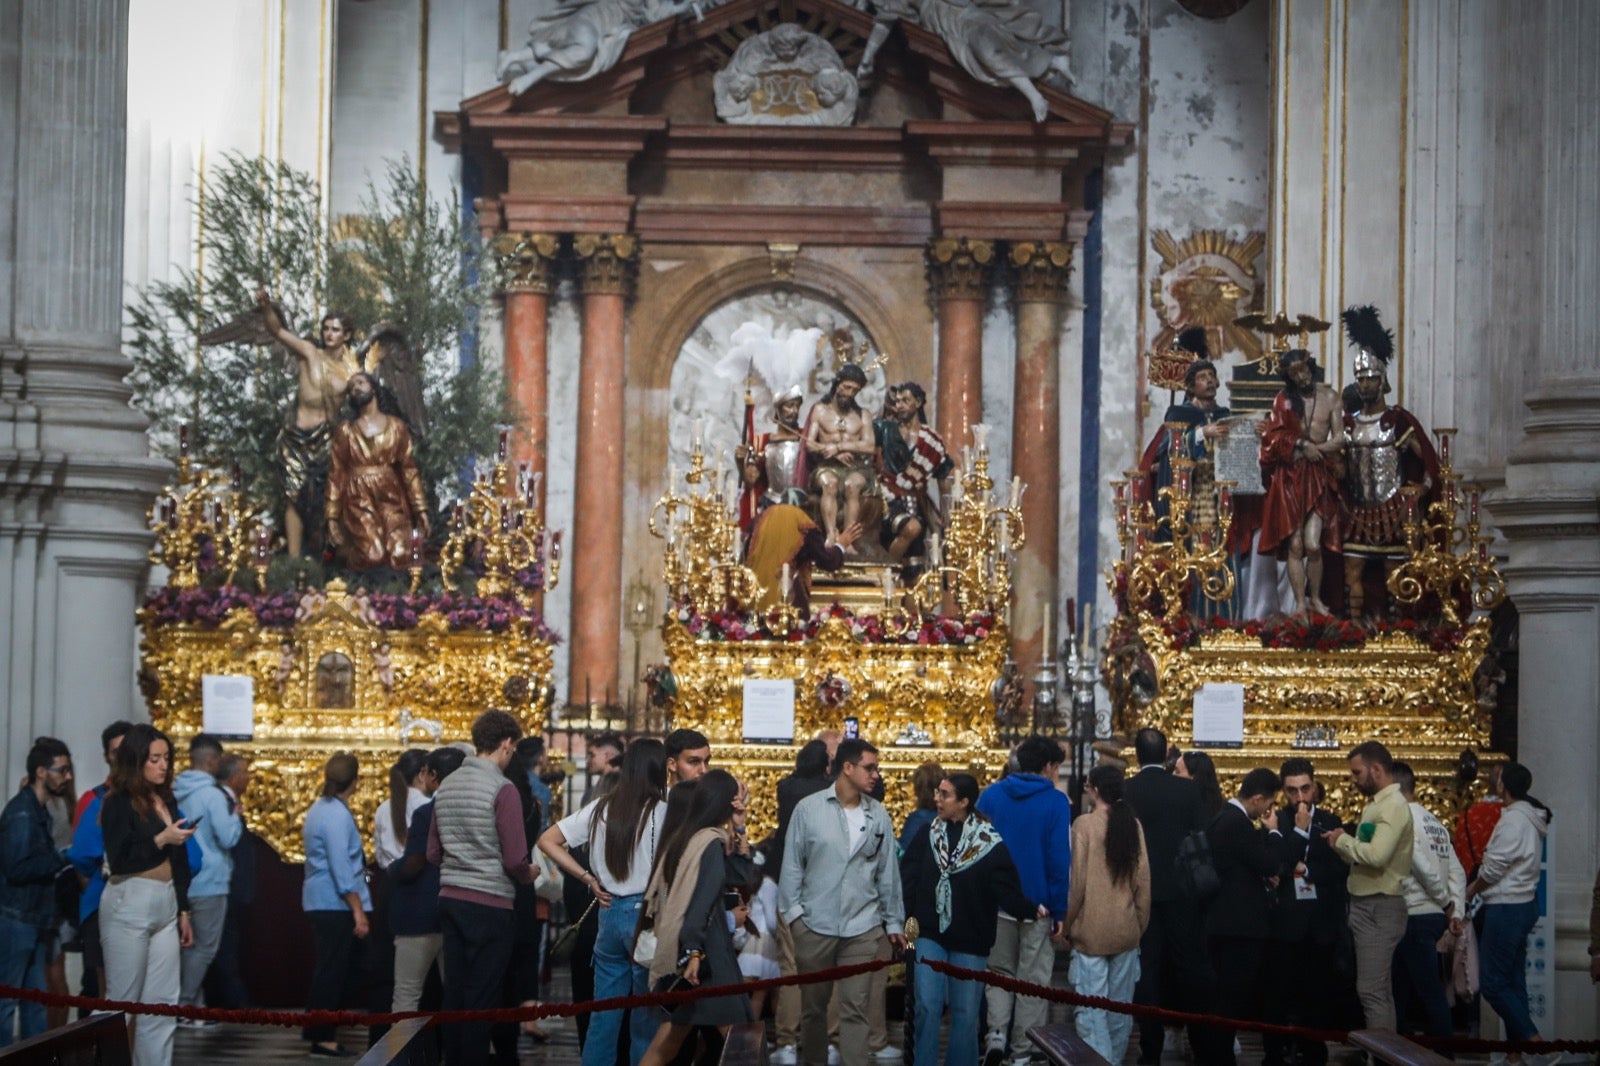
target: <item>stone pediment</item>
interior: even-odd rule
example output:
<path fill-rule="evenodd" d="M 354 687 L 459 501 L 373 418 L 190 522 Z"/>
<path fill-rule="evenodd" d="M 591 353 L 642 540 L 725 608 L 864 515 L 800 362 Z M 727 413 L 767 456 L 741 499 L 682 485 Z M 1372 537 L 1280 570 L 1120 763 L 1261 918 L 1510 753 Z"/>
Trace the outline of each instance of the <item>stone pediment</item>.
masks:
<path fill-rule="evenodd" d="M 711 73 L 722 68 L 744 39 L 790 21 L 830 42 L 852 71 L 859 61 L 875 20 L 869 13 L 834 0 L 733 0 L 707 10 L 703 19 L 667 18 L 632 32 L 614 67 L 579 82 L 543 81 L 515 98 L 503 84 L 464 101 L 459 112 L 439 115 L 439 133 L 451 140 L 500 125 L 494 119 L 514 115 L 619 117 L 642 114 L 635 107 L 640 97 L 667 101 L 666 111 L 650 116 L 672 122 L 705 123 L 704 113 L 673 115 L 670 92 L 673 84 L 703 78 L 709 103 Z M 924 101 L 914 112 L 936 120 L 1013 122 L 1033 126 L 1026 102 L 1017 93 L 980 83 L 960 67 L 940 37 L 908 21 L 900 21 L 879 54 L 875 73 L 863 85 L 863 97 L 887 91 Z M 1055 136 L 1108 146 L 1126 143 L 1132 129 L 1105 110 L 1041 81 L 1037 86 L 1050 107 L 1046 127 Z"/>

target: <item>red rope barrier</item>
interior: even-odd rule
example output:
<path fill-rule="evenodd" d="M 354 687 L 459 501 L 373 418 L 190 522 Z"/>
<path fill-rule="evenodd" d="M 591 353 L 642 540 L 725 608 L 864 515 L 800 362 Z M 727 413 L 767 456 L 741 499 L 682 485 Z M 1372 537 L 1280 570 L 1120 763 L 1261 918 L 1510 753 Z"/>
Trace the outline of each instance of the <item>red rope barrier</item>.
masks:
<path fill-rule="evenodd" d="M 1138 1005 L 1024 981 L 987 970 L 982 971 L 956 966 L 942 960 L 920 959 L 923 965 L 951 977 L 975 981 L 1044 1000 L 1176 1023 L 1192 1023 L 1262 1033 L 1279 1034 L 1326 1042 L 1348 1043 L 1349 1032 L 1345 1030 L 1325 1030 L 1225 1018 L 1214 1015 L 1179 1011 L 1147 1005 Z M 1600 1040 L 1497 1041 L 1460 1037 L 1417 1037 L 1408 1038 L 1433 1049 L 1456 1051 L 1495 1051 L 1545 1053 L 1556 1051 L 1586 1052 L 1600 1050 Z"/>

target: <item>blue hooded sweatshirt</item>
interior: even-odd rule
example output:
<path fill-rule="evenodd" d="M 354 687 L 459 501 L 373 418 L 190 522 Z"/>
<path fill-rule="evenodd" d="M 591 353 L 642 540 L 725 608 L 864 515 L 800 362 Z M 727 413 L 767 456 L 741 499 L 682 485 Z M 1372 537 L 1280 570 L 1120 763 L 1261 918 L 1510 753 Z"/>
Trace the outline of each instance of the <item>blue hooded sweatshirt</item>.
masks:
<path fill-rule="evenodd" d="M 1055 921 L 1063 921 L 1067 910 L 1071 853 L 1071 807 L 1069 799 L 1042 775 L 1016 772 L 987 787 L 980 795 L 976 808 L 995 824 L 1017 868 L 1022 891 L 1028 899 L 1046 906 Z"/>
<path fill-rule="evenodd" d="M 173 784 L 174 795 L 191 824 L 196 818 L 202 819 L 190 839 L 191 863 L 193 847 L 198 844 L 203 861 L 193 875 L 188 894 L 190 898 L 228 896 L 233 863 L 231 851 L 241 837 L 242 821 L 237 813 L 230 813 L 228 797 L 212 775 L 202 771 L 190 769 L 179 774 Z"/>

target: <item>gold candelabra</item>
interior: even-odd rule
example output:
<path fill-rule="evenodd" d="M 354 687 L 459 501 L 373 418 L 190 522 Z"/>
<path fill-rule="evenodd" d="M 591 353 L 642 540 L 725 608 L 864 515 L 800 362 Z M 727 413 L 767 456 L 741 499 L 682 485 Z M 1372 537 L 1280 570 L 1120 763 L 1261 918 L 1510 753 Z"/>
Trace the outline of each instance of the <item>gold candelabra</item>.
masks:
<path fill-rule="evenodd" d="M 698 424 L 691 446 L 690 467 L 683 479 L 689 488 L 680 494 L 676 464 L 669 464 L 668 487 L 651 512 L 648 525 L 652 535 L 665 540 L 663 575 L 673 600 L 692 605 L 698 613 L 711 614 L 730 604 L 753 605 L 765 592 L 754 573 L 740 562 L 741 537 L 737 514 L 738 480 L 729 481 L 732 469 L 723 466 L 724 455 L 720 449 L 715 463 L 708 467 Z"/>
<path fill-rule="evenodd" d="M 1218 481 L 1212 488 L 1214 508 L 1197 507 L 1196 464 L 1182 449 L 1182 437 L 1188 427 L 1181 423 L 1166 423 L 1173 484 L 1159 488 L 1155 496 L 1166 503 L 1166 515 L 1157 514 L 1156 500 L 1146 498 L 1143 472 L 1136 469 L 1125 472 L 1126 479 L 1112 481 L 1122 556 L 1113 566 L 1113 587 L 1126 583 L 1127 601 L 1138 609 L 1158 597 L 1166 619 L 1175 620 L 1187 609 L 1186 591 L 1192 576 L 1203 596 L 1216 603 L 1226 600 L 1234 593 L 1235 577 L 1227 561 L 1227 541 L 1233 515 L 1233 481 Z"/>
<path fill-rule="evenodd" d="M 265 551 L 270 544 L 271 530 L 264 519 L 251 513 L 242 486 L 242 471 L 236 461 L 229 473 L 197 466 L 189 456 L 189 426 L 180 425 L 176 484 L 165 487 L 148 510 L 148 520 L 157 537 L 149 556 L 151 562 L 168 567 L 170 586 L 189 589 L 199 584 L 202 558 L 207 542 L 212 545 L 216 564 L 224 569 L 224 583 L 231 584 L 243 563 L 252 537 L 255 544 L 254 561 L 259 587 L 265 588 Z"/>
<path fill-rule="evenodd" d="M 1490 610 L 1505 600 L 1506 586 L 1489 553 L 1489 539 L 1481 536 L 1480 518 L 1481 490 L 1476 486 L 1462 486 L 1450 462 L 1453 428 L 1436 429 L 1440 470 L 1440 496 L 1425 508 L 1421 507 L 1422 485 L 1407 485 L 1401 489 L 1406 510 L 1404 527 L 1410 554 L 1406 561 L 1397 566 L 1387 579 L 1388 590 L 1400 604 L 1416 605 L 1429 593 L 1437 600 L 1442 617 L 1451 625 L 1462 625 L 1460 606 L 1469 602 L 1472 608 Z M 1465 494 L 1466 509 L 1460 508 Z"/>
<path fill-rule="evenodd" d="M 501 427 L 496 458 L 491 470 L 478 469 L 467 499 L 455 504 L 451 525 L 451 533 L 440 555 L 441 578 L 447 587 L 471 564 L 483 568 L 477 583 L 477 594 L 490 597 L 513 596 L 530 606 L 533 594 L 519 579 L 520 573 L 538 565 L 541 569 L 541 589 L 548 590 L 558 586 L 561 560 L 561 533 L 547 530 L 537 501 L 541 475 L 522 462 L 516 465 L 514 483 L 509 458 L 510 428 Z M 413 591 L 420 576 L 420 559 L 414 540 L 412 564 Z"/>
<path fill-rule="evenodd" d="M 988 426 L 978 422 L 972 426 L 973 446 L 964 450 L 961 466 L 953 483 L 944 535 L 929 534 L 927 568 L 910 592 L 911 607 L 919 614 L 938 611 L 948 594 L 957 611 L 964 616 L 983 608 L 1004 614 L 1010 605 L 1012 557 L 1025 545 L 1026 536 L 1020 505 L 1026 486 L 1015 476 L 1003 502 L 993 496 L 995 482 L 989 471 Z M 887 622 L 898 618 L 892 610 Z"/>

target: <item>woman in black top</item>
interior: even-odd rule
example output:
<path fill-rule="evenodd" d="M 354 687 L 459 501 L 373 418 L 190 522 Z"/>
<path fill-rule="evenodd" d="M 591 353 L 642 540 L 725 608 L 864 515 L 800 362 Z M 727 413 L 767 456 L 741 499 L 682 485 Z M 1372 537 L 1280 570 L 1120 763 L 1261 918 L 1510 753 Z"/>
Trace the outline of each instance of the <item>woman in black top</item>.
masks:
<path fill-rule="evenodd" d="M 192 944 L 187 895 L 190 873 L 185 843 L 195 830 L 180 819 L 171 789 L 171 742 L 162 732 L 144 723 L 131 728 L 114 754 L 110 785 L 100 812 L 109 877 L 99 912 L 107 998 L 161 1004 L 177 1004 L 180 990 L 180 948 Z M 169 1066 L 172 1060 L 174 1017 L 144 1016 L 131 1021 L 135 1066 Z"/>

